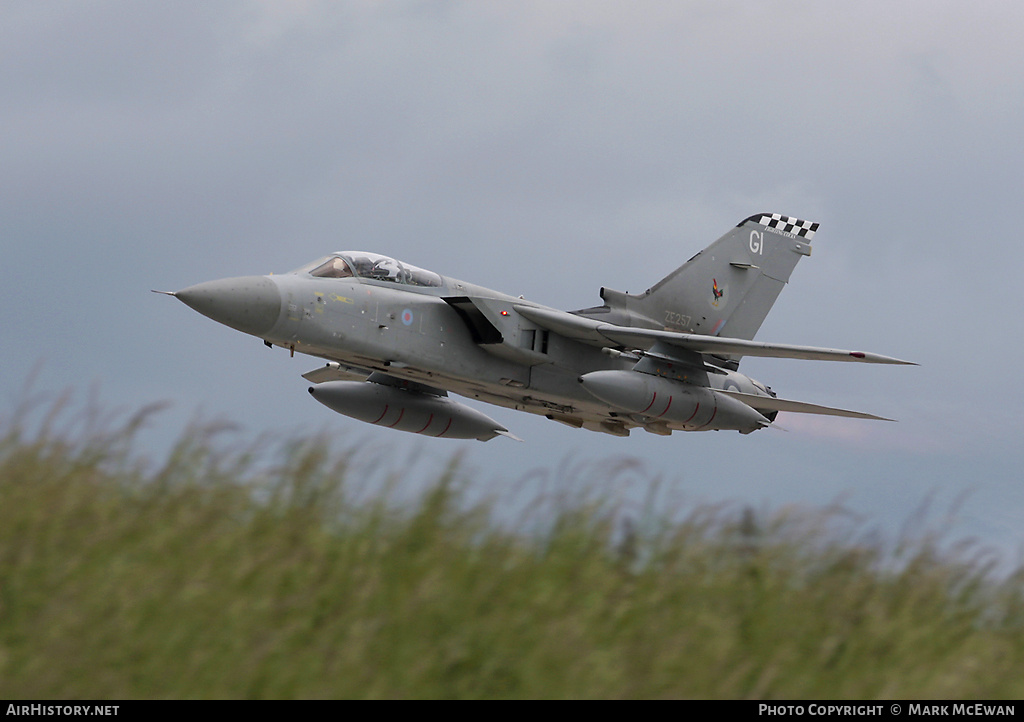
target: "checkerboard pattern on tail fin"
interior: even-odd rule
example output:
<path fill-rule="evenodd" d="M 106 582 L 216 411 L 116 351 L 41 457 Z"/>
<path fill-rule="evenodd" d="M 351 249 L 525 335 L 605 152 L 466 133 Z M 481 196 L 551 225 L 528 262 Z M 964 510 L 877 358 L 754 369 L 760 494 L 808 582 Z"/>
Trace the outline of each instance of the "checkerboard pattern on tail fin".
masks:
<path fill-rule="evenodd" d="M 758 214 L 747 219 L 739 226 L 748 221 L 753 221 L 759 224 L 801 237 L 810 241 L 819 227 L 819 223 L 806 221 L 777 214 Z"/>

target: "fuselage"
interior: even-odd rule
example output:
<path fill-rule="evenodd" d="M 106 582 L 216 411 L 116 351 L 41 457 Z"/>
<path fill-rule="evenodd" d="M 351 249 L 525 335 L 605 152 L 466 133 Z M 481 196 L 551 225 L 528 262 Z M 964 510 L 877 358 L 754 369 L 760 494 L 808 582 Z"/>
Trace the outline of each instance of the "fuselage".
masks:
<path fill-rule="evenodd" d="M 542 415 L 571 425 L 614 433 L 629 411 L 609 407 L 581 385 L 580 377 L 596 371 L 631 370 L 638 358 L 608 352 L 549 331 L 519 314 L 515 307 L 550 308 L 466 282 L 412 269 L 421 274 L 417 280 L 399 263 L 400 272 L 327 277 L 313 273 L 325 265 L 321 262 L 291 273 L 212 283 L 261 286 L 260 323 L 233 323 L 194 305 L 195 309 L 277 346 L 351 367 L 375 371 L 497 405 Z M 768 395 L 765 387 L 740 373 L 716 368 L 709 376 L 710 388 L 729 389 L 757 395 Z M 700 416 L 687 430 L 699 430 Z M 280 302 L 273 318 L 275 290 Z M 351 266 L 355 254 L 345 254 Z"/>
<path fill-rule="evenodd" d="M 451 393 L 542 416 L 576 427 L 625 437 L 634 427 L 665 436 L 675 431 L 728 430 L 749 433 L 771 425 L 779 411 L 887 421 L 872 414 L 777 397 L 770 388 L 738 372 L 739 359 L 749 356 L 862 363 L 909 365 L 901 359 L 861 351 L 753 341 L 758 330 L 799 260 L 809 255 L 817 224 L 778 214 L 761 213 L 747 218 L 645 291 L 634 295 L 601 287 L 602 305 L 571 311 L 558 310 L 366 252 L 337 252 L 287 274 L 231 278 L 199 284 L 170 294 L 215 321 L 265 340 L 266 344 L 329 361 L 326 365 L 303 374 L 315 399 L 335 412 L 372 424 L 429 436 L 485 440 L 512 433 L 487 415 L 447 396 Z"/>

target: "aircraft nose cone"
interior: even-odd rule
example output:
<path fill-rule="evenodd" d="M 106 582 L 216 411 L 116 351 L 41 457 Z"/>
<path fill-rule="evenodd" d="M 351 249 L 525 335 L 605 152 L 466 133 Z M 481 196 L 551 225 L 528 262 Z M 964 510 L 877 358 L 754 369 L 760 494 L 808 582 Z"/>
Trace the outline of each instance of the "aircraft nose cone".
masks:
<path fill-rule="evenodd" d="M 220 323 L 252 335 L 263 336 L 271 330 L 280 316 L 282 301 L 280 293 L 275 282 L 266 276 L 251 276 L 217 280 L 198 284 L 177 292 L 173 295 L 196 311 Z"/>

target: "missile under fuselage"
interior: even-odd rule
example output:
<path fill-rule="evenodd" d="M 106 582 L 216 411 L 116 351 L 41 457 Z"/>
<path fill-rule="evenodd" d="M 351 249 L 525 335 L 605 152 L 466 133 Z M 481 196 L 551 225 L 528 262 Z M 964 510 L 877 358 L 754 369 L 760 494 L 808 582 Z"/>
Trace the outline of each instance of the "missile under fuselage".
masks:
<path fill-rule="evenodd" d="M 707 387 L 693 385 L 650 374 L 619 370 L 603 370 L 585 374 L 578 378 L 584 388 L 596 398 L 630 414 L 634 420 L 643 425 L 657 426 L 667 424 L 674 428 L 690 431 L 703 430 L 736 430 L 747 433 L 770 425 L 770 421 L 757 411 L 744 403 Z"/>
<path fill-rule="evenodd" d="M 334 381 L 320 384 L 309 389 L 310 394 L 318 401 L 340 414 L 375 425 L 440 438 L 471 439 L 486 441 L 500 435 L 509 435 L 506 428 L 483 413 L 449 398 L 370 382 L 354 381 Z"/>

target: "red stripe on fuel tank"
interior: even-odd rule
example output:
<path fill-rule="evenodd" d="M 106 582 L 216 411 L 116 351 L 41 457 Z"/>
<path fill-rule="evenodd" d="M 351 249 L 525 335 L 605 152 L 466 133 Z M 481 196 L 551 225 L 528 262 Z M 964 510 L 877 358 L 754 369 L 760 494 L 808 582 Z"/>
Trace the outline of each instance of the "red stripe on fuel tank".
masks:
<path fill-rule="evenodd" d="M 419 431 L 415 432 L 415 433 L 419 434 L 424 432 L 431 424 L 433 420 L 433 414 L 431 413 L 427 422 L 424 427 L 422 427 Z"/>
<path fill-rule="evenodd" d="M 711 424 L 717 414 L 717 404 L 711 416 L 707 422 L 698 428 L 705 428 Z"/>
<path fill-rule="evenodd" d="M 654 391 L 653 397 L 651 401 L 640 413 L 642 414 L 648 411 L 654 403 L 657 397 L 657 393 L 655 392 Z"/>
<path fill-rule="evenodd" d="M 379 423 L 384 417 L 387 413 L 389 409 L 389 405 L 385 404 L 385 406 L 384 410 L 381 415 L 377 419 L 369 423 L 375 424 Z"/>
<path fill-rule="evenodd" d="M 673 400 L 673 396 L 670 395 L 669 400 L 664 410 L 655 418 L 659 418 L 663 416 L 669 409 L 671 405 Z"/>
<path fill-rule="evenodd" d="M 398 425 L 401 421 L 404 415 L 405 408 L 403 407 L 401 411 L 397 420 L 392 424 L 387 427 L 389 428 L 393 428 Z"/>

